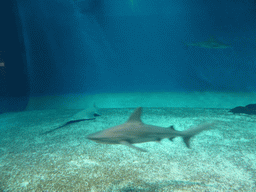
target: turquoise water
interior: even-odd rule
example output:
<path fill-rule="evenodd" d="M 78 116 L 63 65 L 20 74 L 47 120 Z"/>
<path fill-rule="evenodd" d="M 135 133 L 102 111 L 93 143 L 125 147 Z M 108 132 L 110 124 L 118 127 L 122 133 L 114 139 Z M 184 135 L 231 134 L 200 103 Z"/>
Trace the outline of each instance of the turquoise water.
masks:
<path fill-rule="evenodd" d="M 198 0 L 194 1 L 146 0 L 25 0 L 11 0 L 0 5 L 0 17 L 5 18 L 1 24 L 2 29 L 0 37 L 0 59 L 5 65 L 0 68 L 0 191 L 10 192 L 31 191 L 93 191 L 99 192 L 208 191 L 256 191 L 255 182 L 255 109 L 250 109 L 250 113 L 231 113 L 229 109 L 256 103 L 255 91 L 256 77 L 255 57 L 256 51 L 255 4 L 252 0 L 244 1 L 218 1 Z M 174 138 L 172 143 L 163 132 L 167 133 L 171 126 L 181 134 L 188 134 L 188 129 L 215 121 L 214 127 L 192 136 L 191 149 L 187 149 L 181 137 Z M 154 126 L 154 132 L 139 128 L 146 126 L 141 123 L 129 124 L 128 130 L 118 127 L 116 133 L 106 129 L 124 124 L 137 106 L 143 108 L 142 122 Z M 87 136 L 105 130 L 104 134 L 94 140 L 89 140 Z M 109 145 L 115 135 L 118 139 L 117 145 Z M 149 151 L 144 154 L 135 147 Z M 151 141 L 142 143 L 132 143 L 135 141 Z"/>

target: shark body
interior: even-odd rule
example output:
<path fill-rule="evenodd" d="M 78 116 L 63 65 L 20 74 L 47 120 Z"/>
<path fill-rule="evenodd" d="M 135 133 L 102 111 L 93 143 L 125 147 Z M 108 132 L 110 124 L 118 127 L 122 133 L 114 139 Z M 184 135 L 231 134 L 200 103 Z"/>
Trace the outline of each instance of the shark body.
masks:
<path fill-rule="evenodd" d="M 168 128 L 145 124 L 141 121 L 142 107 L 138 107 L 132 114 L 126 123 L 116 126 L 112 127 L 108 129 L 91 134 L 87 136 L 87 139 L 100 143 L 109 144 L 122 144 L 137 150 L 145 152 L 147 151 L 131 144 L 139 143 L 155 141 L 158 142 L 165 138 L 169 138 L 172 142 L 172 139 L 179 136 L 183 137 L 183 139 L 187 147 L 190 148 L 190 138 L 199 133 L 212 127 L 214 123 L 206 123 L 190 129 L 183 131 L 176 131 L 172 125 Z"/>
<path fill-rule="evenodd" d="M 206 41 L 194 43 L 184 43 L 189 46 L 194 46 L 203 48 L 214 49 L 223 49 L 231 47 L 231 46 L 218 41 L 213 37 L 211 37 Z"/>

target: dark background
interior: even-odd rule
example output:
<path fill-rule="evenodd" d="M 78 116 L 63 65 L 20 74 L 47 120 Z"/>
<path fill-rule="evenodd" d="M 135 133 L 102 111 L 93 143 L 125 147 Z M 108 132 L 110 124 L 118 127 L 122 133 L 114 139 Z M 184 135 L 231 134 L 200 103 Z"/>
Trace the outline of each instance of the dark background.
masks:
<path fill-rule="evenodd" d="M 0 112 L 13 111 L 17 111 L 22 110 L 25 108 L 28 101 L 29 93 L 29 86 L 27 68 L 27 62 L 25 52 L 24 38 L 22 35 L 22 28 L 18 12 L 17 2 L 13 0 L 8 1 L 0 1 L 0 52 L 0 60 L 5 63 L 5 67 L 0 67 Z"/>

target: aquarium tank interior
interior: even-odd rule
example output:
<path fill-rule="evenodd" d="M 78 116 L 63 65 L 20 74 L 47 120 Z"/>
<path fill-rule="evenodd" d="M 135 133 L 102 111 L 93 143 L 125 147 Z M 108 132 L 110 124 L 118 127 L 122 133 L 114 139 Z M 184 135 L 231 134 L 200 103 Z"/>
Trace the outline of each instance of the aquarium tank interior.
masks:
<path fill-rule="evenodd" d="M 41 191 L 150 192 L 191 191 L 256 191 L 256 67 L 256 4 L 254 0 L 194 0 L 43 0 L 11 0 L 0 2 L 1 29 L 0 40 L 0 192 Z"/>

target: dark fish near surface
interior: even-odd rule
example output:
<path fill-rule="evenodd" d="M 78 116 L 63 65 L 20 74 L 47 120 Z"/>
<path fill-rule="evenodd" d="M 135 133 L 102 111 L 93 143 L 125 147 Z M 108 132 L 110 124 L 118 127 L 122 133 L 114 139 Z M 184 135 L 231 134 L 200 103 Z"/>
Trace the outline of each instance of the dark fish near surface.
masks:
<path fill-rule="evenodd" d="M 176 137 L 182 136 L 185 143 L 188 148 L 190 147 L 190 138 L 199 133 L 203 131 L 211 128 L 215 123 L 206 123 L 192 128 L 188 130 L 182 131 L 176 131 L 172 125 L 168 128 L 159 127 L 157 126 L 144 124 L 141 120 L 142 107 L 138 107 L 132 114 L 126 123 L 116 126 L 112 127 L 108 129 L 91 134 L 87 136 L 87 139 L 100 143 L 109 144 L 122 144 L 137 150 L 141 151 L 146 152 L 146 150 L 140 148 L 132 145 L 132 144 L 139 143 L 155 141 L 159 142 L 160 141 L 165 138 L 169 138 L 171 140 Z"/>

